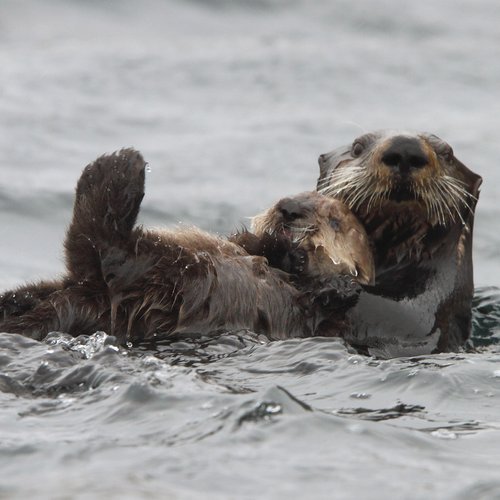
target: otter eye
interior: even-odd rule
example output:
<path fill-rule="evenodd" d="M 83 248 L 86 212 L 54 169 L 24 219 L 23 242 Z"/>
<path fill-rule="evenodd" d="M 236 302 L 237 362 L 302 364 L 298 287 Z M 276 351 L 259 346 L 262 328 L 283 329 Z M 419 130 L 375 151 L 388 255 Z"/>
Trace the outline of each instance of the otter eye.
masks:
<path fill-rule="evenodd" d="M 444 150 L 442 154 L 444 158 L 447 162 L 451 162 L 452 161 L 454 157 L 454 153 L 452 147 L 447 144 L 446 143 L 446 147 Z"/>
<path fill-rule="evenodd" d="M 435 135 L 432 134 L 427 136 L 427 138 L 437 154 L 443 158 L 446 161 L 451 163 L 454 158 L 454 153 L 452 147 L 447 143 Z"/>
<path fill-rule="evenodd" d="M 339 231 L 340 229 L 340 223 L 338 219 L 331 219 L 329 222 L 331 227 L 336 231 Z"/>
<path fill-rule="evenodd" d="M 357 157 L 361 155 L 364 150 L 364 145 L 360 142 L 357 141 L 353 143 L 351 150 L 351 154 L 353 157 Z"/>

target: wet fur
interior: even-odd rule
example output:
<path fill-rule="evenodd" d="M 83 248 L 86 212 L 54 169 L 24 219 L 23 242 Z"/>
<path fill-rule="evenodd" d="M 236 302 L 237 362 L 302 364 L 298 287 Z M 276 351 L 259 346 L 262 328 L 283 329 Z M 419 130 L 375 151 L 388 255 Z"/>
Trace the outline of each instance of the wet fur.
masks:
<path fill-rule="evenodd" d="M 260 237 L 244 232 L 234 236 L 232 241 L 217 237 L 195 228 L 187 228 L 173 231 L 147 230 L 135 225 L 144 192 L 145 163 L 141 155 L 134 150 L 123 150 L 118 153 L 101 157 L 85 169 L 77 185 L 73 217 L 65 241 L 67 275 L 60 281 L 28 285 L 3 295 L 0 305 L 4 318 L 0 325 L 1 330 L 41 339 L 51 331 L 63 331 L 73 335 L 88 334 L 101 330 L 118 337 L 122 343 L 137 342 L 154 338 L 192 332 L 202 333 L 219 330 L 249 329 L 273 339 L 317 335 L 338 335 L 344 327 L 344 311 L 355 303 L 359 288 L 354 284 L 334 274 L 314 281 L 291 282 L 290 275 L 270 266 L 269 262 L 284 267 L 297 265 L 290 260 L 292 253 L 286 242 L 266 234 Z"/>
<path fill-rule="evenodd" d="M 467 341 L 471 331 L 471 305 L 473 290 L 472 263 L 472 235 L 475 206 L 478 198 L 481 178 L 466 167 L 455 157 L 450 146 L 434 135 L 383 131 L 363 135 L 350 145 L 320 156 L 320 174 L 317 187 L 319 192 L 341 200 L 353 210 L 365 227 L 374 253 L 376 277 L 374 287 L 363 292 L 360 302 L 352 312 L 352 342 L 368 346 L 371 337 L 382 335 L 384 319 L 373 312 L 384 308 L 387 315 L 397 318 L 385 335 L 392 335 L 394 341 L 412 340 L 410 331 L 420 329 L 412 316 L 423 322 L 430 316 L 434 318 L 433 324 L 419 330 L 423 338 L 437 337 L 433 351 L 457 350 Z M 428 159 L 425 166 L 410 172 L 407 179 L 408 197 L 402 200 L 395 199 L 401 180 L 394 170 L 386 166 L 380 159 L 399 137 L 414 139 Z"/>
<path fill-rule="evenodd" d="M 357 218 L 343 202 L 312 192 L 305 192 L 293 197 L 293 201 L 300 203 L 302 214 L 299 224 L 285 220 L 280 208 L 291 201 L 286 198 L 281 200 L 270 209 L 252 219 L 252 231 L 261 238 L 264 234 L 278 235 L 284 232 L 289 232 L 295 241 L 299 242 L 301 246 L 309 256 L 316 255 L 316 258 L 308 260 L 306 270 L 307 276 L 316 278 L 325 277 L 334 273 L 341 275 L 352 275 L 360 284 L 373 284 L 374 278 L 374 266 L 373 257 L 366 231 Z"/>

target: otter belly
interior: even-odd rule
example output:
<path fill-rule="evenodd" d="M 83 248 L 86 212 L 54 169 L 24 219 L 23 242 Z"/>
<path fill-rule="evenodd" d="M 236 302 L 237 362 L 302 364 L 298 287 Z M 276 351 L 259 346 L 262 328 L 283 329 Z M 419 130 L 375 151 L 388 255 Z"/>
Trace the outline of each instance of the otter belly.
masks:
<path fill-rule="evenodd" d="M 366 350 L 370 354 L 379 357 L 395 357 L 399 356 L 429 354 L 436 350 L 440 334 L 440 329 L 434 329 L 435 317 L 438 307 L 431 305 L 430 298 L 424 294 L 416 298 L 397 301 L 365 292 L 362 292 L 357 305 L 347 313 L 353 329 L 346 338 L 351 344 Z"/>

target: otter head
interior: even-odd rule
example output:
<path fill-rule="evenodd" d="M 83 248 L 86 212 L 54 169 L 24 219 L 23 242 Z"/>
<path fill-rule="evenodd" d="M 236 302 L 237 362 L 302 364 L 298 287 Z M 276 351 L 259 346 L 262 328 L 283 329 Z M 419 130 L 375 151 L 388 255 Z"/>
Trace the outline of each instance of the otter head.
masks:
<path fill-rule="evenodd" d="M 472 271 L 472 235 L 474 212 L 482 178 L 470 170 L 456 158 L 451 147 L 441 139 L 432 134 L 381 131 L 367 134 L 355 139 L 351 146 L 340 148 L 319 157 L 320 175 L 317 187 L 319 192 L 344 202 L 358 217 L 366 229 L 372 247 L 375 263 L 375 293 L 396 299 L 415 297 L 429 289 L 430 283 L 442 283 L 434 290 L 437 300 L 443 300 L 451 290 L 460 290 L 466 305 L 472 295 L 473 286 Z"/>
<path fill-rule="evenodd" d="M 374 279 L 374 266 L 372 254 L 365 230 L 356 217 L 343 202 L 321 195 L 316 192 L 308 192 L 282 199 L 271 208 L 252 219 L 252 230 L 258 237 L 264 233 L 275 234 L 288 239 L 307 253 L 307 268 L 304 273 L 309 277 L 325 277 L 342 274 L 349 274 L 362 284 L 371 284 Z"/>
<path fill-rule="evenodd" d="M 464 225 L 473 213 L 479 192 L 481 178 L 458 161 L 449 145 L 435 135 L 424 133 L 409 133 L 385 131 L 371 132 L 355 139 L 351 146 L 337 149 L 319 157 L 320 173 L 317 189 L 321 193 L 341 200 L 363 220 L 370 219 L 370 214 L 374 211 L 378 213 L 385 210 L 401 212 L 403 208 L 418 216 L 431 227 L 440 226 L 448 227 L 458 223 Z"/>

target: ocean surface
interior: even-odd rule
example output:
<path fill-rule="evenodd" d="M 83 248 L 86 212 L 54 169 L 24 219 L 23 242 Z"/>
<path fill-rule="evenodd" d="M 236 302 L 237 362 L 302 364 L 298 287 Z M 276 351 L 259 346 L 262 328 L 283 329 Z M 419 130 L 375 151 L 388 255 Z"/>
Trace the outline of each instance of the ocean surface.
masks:
<path fill-rule="evenodd" d="M 65 270 L 61 243 L 71 215 L 74 187 L 83 167 L 101 154 L 129 146 L 139 148 L 151 167 L 140 221 L 146 225 L 194 224 L 221 234 L 232 232 L 280 197 L 314 188 L 318 173 L 317 156 L 379 127 L 433 132 L 453 145 L 456 156 L 485 179 L 476 214 L 474 253 L 476 293 L 472 352 L 383 360 L 357 355 L 339 340 L 317 338 L 270 343 L 248 332 L 131 349 L 120 347 L 103 332 L 75 339 L 53 332 L 43 343 L 0 332 L 0 498 L 58 499 L 303 499 L 500 499 L 500 168 L 500 3 L 496 0 L 356 0 L 0 0 L 0 289 L 8 289 L 24 282 L 59 275 Z"/>

